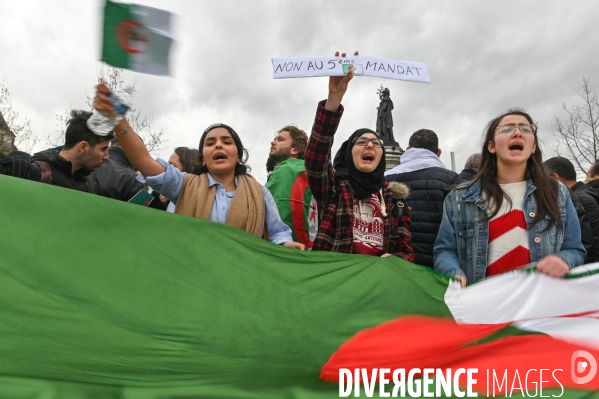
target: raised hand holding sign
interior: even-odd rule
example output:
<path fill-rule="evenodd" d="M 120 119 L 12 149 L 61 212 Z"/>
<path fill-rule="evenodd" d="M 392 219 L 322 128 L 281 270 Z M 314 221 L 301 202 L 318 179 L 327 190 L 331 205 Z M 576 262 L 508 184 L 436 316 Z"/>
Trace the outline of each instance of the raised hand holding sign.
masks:
<path fill-rule="evenodd" d="M 329 92 L 325 109 L 335 112 L 337 111 L 345 93 L 347 90 L 349 82 L 353 77 L 353 67 L 349 64 L 342 64 L 345 65 L 349 65 L 346 74 L 339 76 L 330 76 L 329 81 Z M 345 61 L 346 53 L 342 53 L 340 59 Z M 339 57 L 339 53 L 338 50 L 335 54 L 335 57 Z M 359 53 L 357 50 L 354 55 L 358 57 Z"/>

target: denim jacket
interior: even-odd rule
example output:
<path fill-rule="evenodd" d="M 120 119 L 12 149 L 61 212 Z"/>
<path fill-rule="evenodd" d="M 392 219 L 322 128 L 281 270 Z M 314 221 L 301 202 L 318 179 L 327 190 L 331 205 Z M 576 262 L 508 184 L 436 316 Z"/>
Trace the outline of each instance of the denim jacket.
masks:
<path fill-rule="evenodd" d="M 434 248 L 434 265 L 436 270 L 448 275 L 465 275 L 470 283 L 485 279 L 487 261 L 489 224 L 486 207 L 481 194 L 480 182 L 478 181 L 468 188 L 469 182 L 460 185 L 445 198 L 443 217 Z M 559 182 L 558 199 L 559 213 L 563 228 L 558 228 L 556 224 L 544 231 L 550 219 L 549 215 L 532 227 L 531 223 L 537 211 L 536 198 L 533 194 L 536 188 L 532 180 L 529 179 L 524 201 L 524 212 L 528 228 L 529 247 L 532 263 L 548 255 L 554 254 L 563 259 L 571 268 L 583 264 L 586 255 L 586 251 L 581 241 L 581 231 L 579 221 L 568 190 L 563 184 Z"/>

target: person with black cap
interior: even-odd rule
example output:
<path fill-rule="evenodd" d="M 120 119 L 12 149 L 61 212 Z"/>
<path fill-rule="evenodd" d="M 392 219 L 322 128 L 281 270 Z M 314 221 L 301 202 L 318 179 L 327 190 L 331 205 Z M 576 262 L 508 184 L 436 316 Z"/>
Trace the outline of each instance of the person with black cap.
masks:
<path fill-rule="evenodd" d="M 382 140 L 373 129 L 358 129 L 341 146 L 334 160 L 334 167 L 331 163 L 331 149 L 336 131 L 344 110 L 341 101 L 353 76 L 352 68 L 344 77 L 329 77 L 329 98 L 319 103 L 314 124 L 306 152 L 305 161 L 308 183 L 319 208 L 320 224 L 312 249 L 346 253 L 354 253 L 385 257 L 394 255 L 409 261 L 414 261 L 414 255 L 410 243 L 411 237 L 408 229 L 410 222 L 410 209 L 402 202 L 408 193 L 407 187 L 399 183 L 389 184 L 385 182 L 384 173 L 386 163 Z"/>

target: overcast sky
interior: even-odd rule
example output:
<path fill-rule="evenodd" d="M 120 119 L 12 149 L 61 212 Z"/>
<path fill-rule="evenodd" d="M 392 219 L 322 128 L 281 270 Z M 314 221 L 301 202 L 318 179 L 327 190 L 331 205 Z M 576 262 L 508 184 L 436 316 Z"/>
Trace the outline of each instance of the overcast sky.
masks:
<path fill-rule="evenodd" d="M 164 149 L 156 154 L 167 158 L 178 145 L 197 147 L 202 130 L 217 121 L 234 126 L 250 153 L 249 163 L 259 181 L 266 182 L 265 163 L 271 139 L 279 128 L 290 123 L 310 132 L 317 103 L 327 96 L 327 78 L 272 80 L 271 58 L 328 55 L 338 50 L 388 58 L 427 63 L 432 83 L 426 84 L 357 76 L 351 83 L 343 103 L 346 110 L 337 134 L 336 148 L 355 130 L 362 127 L 375 128 L 378 99 L 376 91 L 381 83 L 390 89 L 395 108 L 393 112 L 395 139 L 405 148 L 412 132 L 422 127 L 434 130 L 439 136 L 443 162 L 451 168 L 450 152 L 455 151 L 458 172 L 469 155 L 480 150 L 480 136 L 486 123 L 506 108 L 524 107 L 540 125 L 539 136 L 544 142 L 545 157 L 552 156 L 552 119 L 561 113 L 562 103 L 577 104 L 583 76 L 590 79 L 591 86 L 599 89 L 599 35 L 597 31 L 598 1 L 387 1 L 204 1 L 154 0 L 140 3 L 176 13 L 173 29 L 177 39 L 171 53 L 172 77 L 159 77 L 126 72 L 126 79 L 137 84 L 136 105 L 145 114 L 154 117 L 154 128 L 165 127 L 168 140 Z M 0 73 L 9 86 L 15 108 L 31 120 L 33 131 L 41 140 L 36 150 L 44 150 L 45 136 L 56 132 L 56 117 L 67 108 L 85 108 L 86 93 L 90 95 L 102 65 L 99 61 L 103 1 L 66 1 L 0 0 Z"/>

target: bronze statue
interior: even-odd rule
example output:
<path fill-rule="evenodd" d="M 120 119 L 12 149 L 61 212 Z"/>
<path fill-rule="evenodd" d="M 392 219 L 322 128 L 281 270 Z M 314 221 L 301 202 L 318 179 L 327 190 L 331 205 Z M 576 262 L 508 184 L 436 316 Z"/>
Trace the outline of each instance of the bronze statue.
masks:
<path fill-rule="evenodd" d="M 376 126 L 376 132 L 380 135 L 383 140 L 385 145 L 398 146 L 400 145 L 394 140 L 393 131 L 393 126 L 392 111 L 394 107 L 391 99 L 390 98 L 390 92 L 388 88 L 383 88 L 382 85 L 377 91 L 377 92 L 381 101 L 378 108 Z"/>

